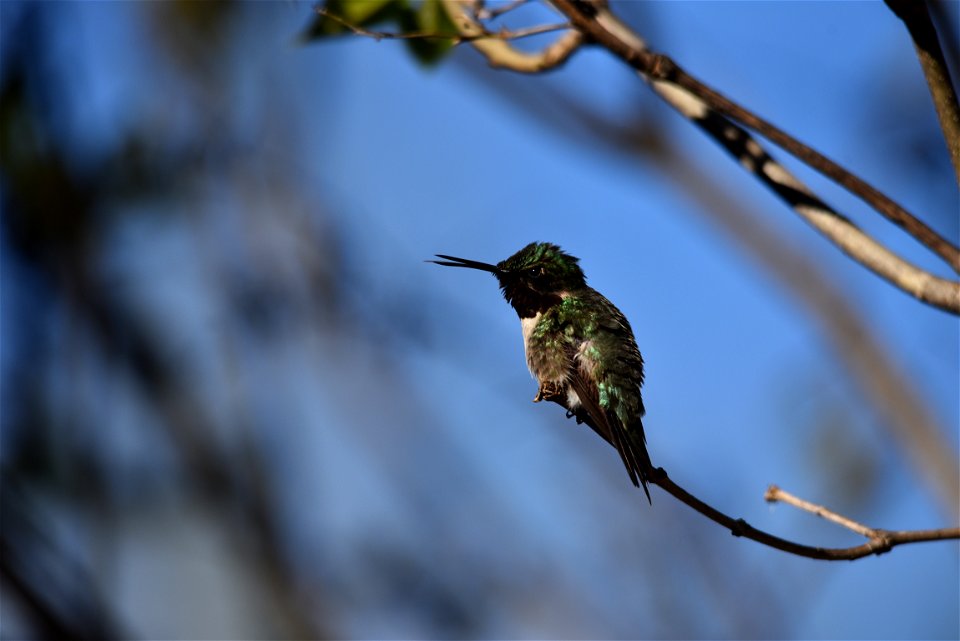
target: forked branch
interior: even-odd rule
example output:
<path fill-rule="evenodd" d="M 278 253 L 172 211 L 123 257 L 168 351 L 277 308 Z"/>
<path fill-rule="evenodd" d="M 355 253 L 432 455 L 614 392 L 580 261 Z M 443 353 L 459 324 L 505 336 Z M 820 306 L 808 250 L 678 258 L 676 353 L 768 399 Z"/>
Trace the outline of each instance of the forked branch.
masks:
<path fill-rule="evenodd" d="M 815 150 L 797 140 L 774 125 L 704 84 L 689 74 L 667 56 L 653 52 L 605 7 L 605 3 L 580 0 L 550 0 L 586 36 L 623 60 L 652 81 L 668 82 L 688 92 L 714 112 L 730 118 L 754 130 L 861 198 L 894 223 L 900 226 L 940 256 L 956 271 L 960 272 L 960 249 L 948 242 L 925 224 L 881 192 Z"/>
<path fill-rule="evenodd" d="M 459 34 L 416 32 L 397 33 L 370 31 L 320 9 L 321 13 L 358 34 L 375 38 L 429 39 L 444 38 L 456 43 L 469 42 L 494 66 L 525 73 L 538 73 L 559 67 L 587 41 L 599 44 L 637 70 L 659 96 L 709 135 L 801 217 L 853 259 L 903 291 L 932 306 L 960 315 L 960 282 L 944 279 L 900 257 L 832 208 L 769 153 L 744 127 L 754 130 L 853 193 L 913 236 L 960 274 L 960 249 L 877 189 L 813 149 L 689 75 L 670 58 L 650 51 L 642 39 L 611 13 L 603 0 L 550 0 L 570 20 L 570 24 L 542 25 L 519 30 L 489 30 L 480 17 L 493 18 L 524 3 L 520 0 L 507 4 L 500 10 L 486 10 L 480 0 L 442 0 L 444 9 Z M 528 53 L 512 46 L 509 40 L 563 29 L 564 34 L 539 51 Z M 956 129 L 944 128 L 952 153 L 957 145 Z"/>
<path fill-rule="evenodd" d="M 560 66 L 579 49 L 583 42 L 582 34 L 567 23 L 539 25 L 517 29 L 499 28 L 494 30 L 487 27 L 479 16 L 489 19 L 495 18 L 523 4 L 526 0 L 520 0 L 497 9 L 488 10 L 477 0 L 442 0 L 444 10 L 457 31 L 450 33 L 435 31 L 385 31 L 368 29 L 328 10 L 322 6 L 316 7 L 315 12 L 357 35 L 378 40 L 438 40 L 451 41 L 454 45 L 469 43 L 486 58 L 491 66 L 521 73 L 540 73 Z M 509 41 L 559 31 L 564 32 L 551 43 L 538 51 L 530 52 L 517 49 Z"/>
<path fill-rule="evenodd" d="M 649 50 L 643 40 L 609 12 L 604 3 L 579 0 L 552 0 L 553 3 L 587 39 L 603 47 L 637 70 L 663 99 L 713 137 L 807 221 L 853 258 L 902 290 L 927 303 L 960 315 L 960 283 L 940 278 L 905 261 L 881 245 L 827 205 L 763 149 L 762 145 L 734 121 L 756 131 L 858 196 L 946 261 L 955 271 L 960 272 L 960 250 L 886 195 L 816 151 L 692 77 L 668 57 Z"/>
<path fill-rule="evenodd" d="M 678 500 L 709 519 L 729 530 L 734 536 L 746 538 L 781 551 L 812 559 L 835 561 L 840 560 L 856 560 L 867 556 L 882 554 L 899 545 L 929 541 L 960 539 L 960 527 L 925 530 L 892 531 L 867 527 L 825 508 L 802 500 L 774 486 L 769 487 L 764 498 L 769 502 L 779 501 L 786 502 L 816 514 L 850 529 L 867 538 L 867 542 L 861 545 L 847 548 L 827 548 L 807 545 L 781 538 L 752 526 L 741 518 L 733 518 L 699 499 L 674 482 L 662 467 L 647 469 L 646 474 L 648 483 L 659 487 Z M 555 403 L 566 409 L 566 394 L 550 394 L 540 398 Z M 588 424 L 594 432 L 612 446 L 616 448 L 607 432 Z M 574 416 L 568 412 L 569 419 Z"/>
<path fill-rule="evenodd" d="M 854 560 L 869 556 L 882 554 L 899 545 L 929 541 L 960 539 L 960 527 L 926 530 L 893 531 L 867 527 L 822 507 L 804 501 L 774 486 L 768 489 L 765 497 L 767 501 L 783 501 L 812 512 L 850 529 L 866 537 L 868 541 L 862 545 L 845 548 L 828 548 L 805 545 L 784 539 L 755 528 L 744 520 L 728 516 L 697 498 L 672 481 L 662 467 L 651 471 L 649 481 L 696 511 L 729 530 L 734 536 L 743 537 L 782 551 L 807 558 L 832 561 L 843 560 Z"/>
<path fill-rule="evenodd" d="M 558 67 L 564 63 L 580 48 L 584 40 L 579 30 L 570 29 L 556 40 L 540 50 L 532 53 L 519 50 L 503 39 L 482 37 L 487 30 L 480 17 L 490 14 L 478 0 L 442 0 L 444 8 L 451 20 L 463 36 L 469 39 L 472 46 L 485 57 L 491 66 L 510 70 L 521 73 L 541 73 Z M 504 11 L 514 8 L 518 3 L 512 3 L 505 6 Z"/>

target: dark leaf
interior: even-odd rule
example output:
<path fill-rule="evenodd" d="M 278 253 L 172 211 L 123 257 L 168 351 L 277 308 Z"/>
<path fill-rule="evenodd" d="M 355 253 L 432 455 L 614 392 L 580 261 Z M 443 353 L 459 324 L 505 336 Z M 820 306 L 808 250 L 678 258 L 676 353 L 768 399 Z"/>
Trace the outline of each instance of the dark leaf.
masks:
<path fill-rule="evenodd" d="M 450 19 L 442 5 L 441 0 L 424 0 L 419 9 L 416 13 L 409 11 L 410 16 L 414 21 L 414 28 L 404 27 L 405 32 L 416 31 L 427 34 L 448 34 L 452 36 L 458 33 L 456 27 Z M 454 42 L 452 38 L 435 38 L 413 39 L 407 41 L 409 49 L 421 64 L 430 65 L 436 63 L 453 47 Z"/>
<path fill-rule="evenodd" d="M 326 12 L 335 16 L 352 25 L 365 28 L 378 23 L 382 23 L 394 20 L 398 12 L 409 11 L 406 0 L 328 0 L 321 5 Z M 332 35 L 341 35 L 350 33 L 350 29 L 340 22 L 328 16 L 315 13 L 309 25 L 300 33 L 299 40 L 305 43 Z"/>

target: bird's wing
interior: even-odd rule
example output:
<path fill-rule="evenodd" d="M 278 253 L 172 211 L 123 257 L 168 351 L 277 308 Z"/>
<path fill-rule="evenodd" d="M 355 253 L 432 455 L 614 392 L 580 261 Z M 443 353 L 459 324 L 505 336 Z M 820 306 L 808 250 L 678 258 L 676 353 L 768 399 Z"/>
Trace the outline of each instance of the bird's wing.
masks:
<path fill-rule="evenodd" d="M 638 456 L 633 441 L 618 418 L 607 412 L 600 404 L 598 387 L 584 369 L 583 361 L 573 357 L 568 383 L 578 396 L 582 408 L 587 414 L 587 422 L 617 449 L 633 484 L 638 487 L 642 485 L 648 500 L 652 502 L 647 487 L 645 469 L 641 464 L 642 457 Z"/>

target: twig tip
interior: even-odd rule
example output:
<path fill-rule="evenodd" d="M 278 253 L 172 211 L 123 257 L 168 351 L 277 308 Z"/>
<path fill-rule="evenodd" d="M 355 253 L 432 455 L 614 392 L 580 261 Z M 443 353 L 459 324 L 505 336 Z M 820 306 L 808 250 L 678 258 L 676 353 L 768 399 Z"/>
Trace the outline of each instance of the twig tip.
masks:
<path fill-rule="evenodd" d="M 770 503 L 774 503 L 779 501 L 780 497 L 780 488 L 774 484 L 770 484 L 764 494 L 764 500 Z"/>

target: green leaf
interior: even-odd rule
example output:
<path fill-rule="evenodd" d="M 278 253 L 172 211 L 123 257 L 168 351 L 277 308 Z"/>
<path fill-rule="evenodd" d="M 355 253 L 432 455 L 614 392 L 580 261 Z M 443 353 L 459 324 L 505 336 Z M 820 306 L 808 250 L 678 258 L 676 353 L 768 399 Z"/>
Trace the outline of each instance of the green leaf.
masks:
<path fill-rule="evenodd" d="M 417 31 L 430 34 L 457 34 L 457 28 L 450 19 L 443 6 L 441 0 L 423 0 L 419 8 L 415 13 L 411 11 L 407 18 L 410 23 L 410 27 L 403 27 L 406 33 Z M 437 63 L 454 45 L 453 39 L 441 38 L 408 39 L 408 47 L 412 54 L 424 65 L 431 65 Z"/>
<path fill-rule="evenodd" d="M 423 1 L 417 13 L 418 21 L 420 30 L 424 32 L 443 34 L 457 34 L 457 29 L 450 19 L 440 0 L 423 0 Z"/>
<path fill-rule="evenodd" d="M 422 65 L 432 65 L 439 61 L 453 46 L 457 30 L 444 9 L 441 0 L 422 0 L 414 9 L 408 0 L 326 0 L 322 6 L 329 15 L 316 14 L 297 39 L 304 43 L 331 36 L 348 35 L 353 32 L 344 23 L 357 27 L 371 30 L 375 26 L 386 25 L 401 34 L 428 34 L 443 35 L 450 34 L 451 38 L 435 37 L 419 37 L 405 40 L 408 49 Z M 336 16 L 340 21 L 329 16 Z"/>
<path fill-rule="evenodd" d="M 354 26 L 366 28 L 374 24 L 395 19 L 398 10 L 409 11 L 406 0 L 328 0 L 322 5 L 326 12 L 333 15 Z M 305 29 L 300 33 L 298 40 L 305 43 L 329 36 L 347 34 L 351 33 L 350 29 L 340 22 L 325 15 L 315 14 Z"/>
<path fill-rule="evenodd" d="M 394 0 L 338 0 L 338 3 L 342 5 L 342 12 L 340 15 L 346 20 L 352 24 L 361 26 L 365 26 L 375 21 L 377 14 L 392 4 L 398 5 L 407 3 Z"/>

